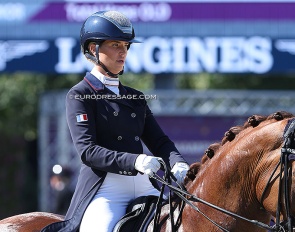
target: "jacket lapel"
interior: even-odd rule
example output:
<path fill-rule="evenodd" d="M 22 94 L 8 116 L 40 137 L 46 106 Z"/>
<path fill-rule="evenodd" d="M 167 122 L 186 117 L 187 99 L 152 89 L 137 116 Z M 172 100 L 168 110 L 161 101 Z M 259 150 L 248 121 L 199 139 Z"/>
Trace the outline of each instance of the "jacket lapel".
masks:
<path fill-rule="evenodd" d="M 84 76 L 84 80 L 96 91 L 99 91 L 104 90 L 105 87 L 101 81 L 93 75 L 91 73 L 87 72 L 85 78 Z"/>

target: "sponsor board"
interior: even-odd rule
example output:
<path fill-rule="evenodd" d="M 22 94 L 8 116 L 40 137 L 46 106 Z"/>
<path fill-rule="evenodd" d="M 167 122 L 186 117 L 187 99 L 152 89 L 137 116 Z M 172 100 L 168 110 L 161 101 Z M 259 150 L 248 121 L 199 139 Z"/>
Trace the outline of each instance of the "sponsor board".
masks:
<path fill-rule="evenodd" d="M 143 72 L 147 72 L 155 74 L 164 73 L 250 73 L 261 74 L 275 72 L 295 72 L 295 39 L 283 38 L 275 39 L 265 36 L 259 36 L 245 37 L 241 36 L 233 37 L 155 37 L 139 38 L 144 43 L 131 45 L 125 65 L 125 72 L 139 73 Z M 27 71 L 32 71 L 48 73 L 83 73 L 90 70 L 93 66 L 83 55 L 80 50 L 79 40 L 71 37 L 62 37 L 54 40 L 0 40 L 0 71 L 4 72 Z"/>

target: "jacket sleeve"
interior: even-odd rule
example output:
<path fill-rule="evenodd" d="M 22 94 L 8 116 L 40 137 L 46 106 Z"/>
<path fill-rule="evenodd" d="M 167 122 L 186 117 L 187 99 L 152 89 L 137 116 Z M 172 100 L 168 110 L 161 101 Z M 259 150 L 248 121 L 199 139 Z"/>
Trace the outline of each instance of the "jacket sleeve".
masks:
<path fill-rule="evenodd" d="M 96 101 L 88 98 L 84 93 L 88 91 L 80 91 L 78 87 L 73 87 L 68 93 L 66 99 L 66 116 L 72 139 L 76 149 L 83 163 L 92 168 L 108 172 L 127 175 L 135 175 L 139 172 L 135 171 L 134 164 L 136 159 L 139 154 L 135 154 L 111 150 L 96 144 L 96 127 L 95 123 L 96 107 Z M 82 121 L 78 119 L 82 117 Z"/>
<path fill-rule="evenodd" d="M 144 130 L 143 134 L 141 138 L 147 147 L 152 153 L 155 156 L 163 158 L 166 164 L 170 164 L 171 169 L 172 168 L 176 162 L 183 162 L 187 163 L 186 161 L 179 152 L 175 146 L 175 145 L 170 139 L 163 131 L 157 122 L 147 104 L 146 107 L 146 114 Z"/>

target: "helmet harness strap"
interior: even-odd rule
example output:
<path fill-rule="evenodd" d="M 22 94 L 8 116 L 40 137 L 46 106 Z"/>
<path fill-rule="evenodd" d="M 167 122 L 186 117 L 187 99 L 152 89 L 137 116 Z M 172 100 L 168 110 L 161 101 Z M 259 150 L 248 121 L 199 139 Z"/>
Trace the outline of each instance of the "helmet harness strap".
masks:
<path fill-rule="evenodd" d="M 122 75 L 124 71 L 124 66 L 123 69 L 119 73 L 115 74 L 108 70 L 108 69 L 99 59 L 99 44 L 96 44 L 96 57 L 95 57 L 92 55 L 88 53 L 85 53 L 85 56 L 89 59 L 90 59 L 99 65 L 105 70 L 106 74 L 114 78 L 118 78 L 118 75 Z"/>

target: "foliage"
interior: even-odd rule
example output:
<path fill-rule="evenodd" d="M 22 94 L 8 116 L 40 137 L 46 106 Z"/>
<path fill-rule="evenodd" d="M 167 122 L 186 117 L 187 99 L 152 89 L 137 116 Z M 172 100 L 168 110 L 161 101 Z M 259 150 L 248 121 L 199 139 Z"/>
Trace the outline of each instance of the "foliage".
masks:
<path fill-rule="evenodd" d="M 178 88 L 183 89 L 236 89 L 269 90 L 293 90 L 295 86 L 295 79 L 293 74 L 283 74 L 262 75 L 252 74 L 216 74 L 202 73 L 200 74 L 180 74 L 176 77 Z"/>
<path fill-rule="evenodd" d="M 28 139 L 36 139 L 37 118 L 39 94 L 48 89 L 67 88 L 77 81 L 77 76 L 50 76 L 48 77 L 43 74 L 23 73 L 17 73 L 13 74 L 0 76 L 0 130 L 2 135 L 11 136 L 17 136 L 24 137 Z"/>
<path fill-rule="evenodd" d="M 124 85 L 125 85 L 141 90 L 146 90 L 154 88 L 154 76 L 150 74 L 145 73 L 140 75 L 131 73 L 127 73 L 129 74 L 124 74 L 120 79 L 121 83 Z"/>
<path fill-rule="evenodd" d="M 37 137 L 38 105 L 38 99 L 40 94 L 44 91 L 48 89 L 66 88 L 72 85 L 78 81 L 78 76 L 73 75 L 55 76 L 46 76 L 42 74 L 24 73 L 16 73 L 7 75 L 5 74 L 0 76 L 0 148 L 0 161 L 1 165 L 0 174 L 0 181 L 2 185 L 0 192 L 0 202 L 1 208 L 0 215 L 0 219 L 9 216 L 23 212 L 36 210 L 37 204 L 37 178 L 38 174 L 36 141 Z"/>

